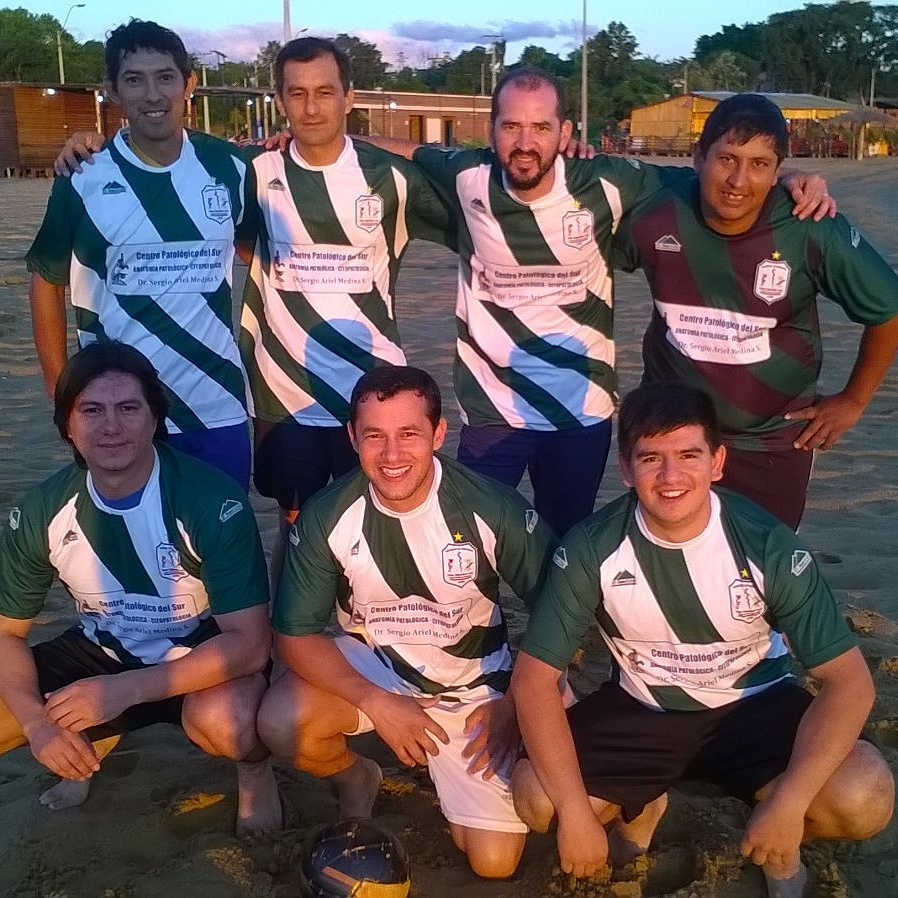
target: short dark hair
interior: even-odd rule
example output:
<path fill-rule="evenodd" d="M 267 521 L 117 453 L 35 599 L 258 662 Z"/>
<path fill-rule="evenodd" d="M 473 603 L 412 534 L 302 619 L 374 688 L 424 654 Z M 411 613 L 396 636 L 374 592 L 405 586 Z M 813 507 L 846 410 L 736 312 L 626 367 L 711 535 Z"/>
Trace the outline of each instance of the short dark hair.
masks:
<path fill-rule="evenodd" d="M 331 55 L 335 60 L 344 92 L 348 93 L 352 86 L 352 73 L 351 62 L 348 55 L 331 40 L 317 37 L 304 37 L 291 40 L 283 46 L 276 57 L 274 69 L 276 89 L 279 95 L 283 95 L 284 83 L 284 69 L 287 61 L 308 62 L 325 55 Z"/>
<path fill-rule="evenodd" d="M 156 420 L 154 440 L 163 440 L 167 439 L 166 419 L 169 409 L 169 403 L 163 386 L 153 365 L 135 348 L 119 341 L 101 340 L 87 345 L 68 360 L 56 383 L 54 398 L 54 422 L 63 440 L 72 446 L 76 462 L 82 467 L 86 467 L 85 460 L 75 447 L 69 434 L 69 420 L 77 398 L 91 382 L 109 372 L 120 372 L 134 376 L 141 384 L 144 397 Z"/>
<path fill-rule="evenodd" d="M 195 70 L 181 38 L 177 33 L 154 22 L 132 18 L 127 25 L 121 25 L 108 34 L 105 46 L 105 59 L 106 77 L 110 84 L 115 88 L 123 59 L 127 55 L 139 49 L 152 50 L 171 56 L 176 66 L 183 76 L 186 82 Z"/>
<path fill-rule="evenodd" d="M 390 399 L 402 392 L 414 392 L 425 400 L 427 417 L 435 429 L 441 418 L 441 397 L 439 388 L 433 378 L 425 371 L 416 367 L 406 366 L 383 365 L 376 367 L 362 375 L 352 391 L 350 402 L 350 424 L 355 425 L 360 404 L 374 394 L 379 401 Z"/>
<path fill-rule="evenodd" d="M 706 156 L 713 144 L 726 135 L 732 135 L 738 145 L 746 143 L 756 136 L 767 136 L 772 139 L 778 163 L 788 155 L 789 140 L 787 123 L 779 107 L 769 99 L 759 94 L 737 94 L 720 102 L 711 112 L 699 138 L 698 145 L 702 156 Z"/>
<path fill-rule="evenodd" d="M 628 463 L 636 443 L 641 437 L 662 435 L 688 425 L 698 425 L 702 427 L 709 445 L 713 452 L 722 444 L 717 414 L 711 398 L 704 392 L 680 382 L 643 384 L 628 394 L 621 403 L 618 419 L 618 450 L 620 458 Z"/>
<path fill-rule="evenodd" d="M 499 115 L 500 96 L 503 90 L 509 85 L 516 85 L 522 89 L 530 91 L 534 91 L 545 85 L 553 89 L 556 95 L 556 112 L 560 121 L 564 121 L 566 117 L 566 100 L 564 87 L 562 82 L 550 73 L 536 66 L 520 66 L 506 71 L 498 82 L 492 96 L 491 107 L 491 119 L 494 123 Z"/>

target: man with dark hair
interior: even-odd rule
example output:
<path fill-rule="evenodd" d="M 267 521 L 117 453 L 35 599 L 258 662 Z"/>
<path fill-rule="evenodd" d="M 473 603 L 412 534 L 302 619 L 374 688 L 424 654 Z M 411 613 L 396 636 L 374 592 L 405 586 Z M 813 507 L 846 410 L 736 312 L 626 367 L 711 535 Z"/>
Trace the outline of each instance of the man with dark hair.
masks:
<path fill-rule="evenodd" d="M 489 150 L 445 150 L 376 138 L 377 144 L 412 157 L 448 200 L 457 220 L 460 266 L 456 319 L 458 328 L 454 380 L 463 422 L 457 458 L 474 469 L 515 487 L 528 470 L 538 510 L 559 533 L 592 512 L 607 458 L 616 393 L 615 354 L 612 327 L 611 239 L 622 214 L 669 180 L 680 180 L 685 174 L 681 168 L 662 169 L 629 159 L 599 155 L 592 159 L 563 158 L 572 131 L 559 81 L 537 67 L 521 67 L 508 71 L 494 90 Z"/>
<path fill-rule="evenodd" d="M 722 476 L 727 450 L 719 441 L 713 403 L 702 393 L 679 383 L 642 386 L 624 399 L 619 416 L 619 458 L 629 492 L 573 528 L 556 552 L 544 588 L 532 612 L 513 675 L 512 688 L 528 758 L 516 766 L 513 781 L 516 808 L 531 828 L 544 831 L 557 814 L 561 868 L 578 876 L 591 876 L 607 859 L 619 865 L 646 851 L 667 803 L 667 788 L 689 778 L 710 781 L 753 806 L 741 844 L 742 853 L 763 867 L 771 898 L 799 898 L 807 875 L 799 860 L 799 844 L 813 838 L 864 839 L 884 829 L 892 814 L 894 783 L 884 759 L 870 743 L 857 740 L 873 702 L 873 684 L 865 661 L 810 553 L 789 528 L 743 497 L 711 488 Z M 596 622 L 613 659 L 613 678 L 565 712 L 557 683 L 591 624 Z M 793 678 L 790 648 L 820 686 L 813 696 Z"/>
<path fill-rule="evenodd" d="M 288 554 L 272 613 L 279 655 L 288 667 L 265 696 L 258 718 L 259 733 L 272 752 L 314 775 L 328 778 L 337 791 L 340 816 L 370 816 L 382 777 L 378 765 L 348 749 L 345 736 L 375 730 L 406 765 L 427 764 L 454 841 L 479 876 L 509 877 L 518 864 L 527 831 L 513 809 L 507 779 L 519 746 L 513 708 L 505 694 L 512 666 L 505 621 L 499 602 L 500 576 L 528 603 L 540 585 L 553 543 L 551 532 L 515 490 L 493 482 L 448 459 L 435 456 L 446 434 L 437 386 L 427 373 L 415 368 L 381 366 L 362 376 L 352 393 L 348 430 L 362 468 L 324 489 L 309 502 L 290 531 Z M 324 632 L 335 606 L 339 630 L 335 638 Z"/>
<path fill-rule="evenodd" d="M 802 517 L 815 449 L 829 449 L 859 419 L 890 366 L 898 344 L 898 277 L 843 216 L 816 222 L 797 220 L 786 192 L 776 186 L 779 166 L 789 144 L 786 123 L 777 105 L 759 95 L 736 95 L 718 104 L 708 118 L 694 154 L 695 175 L 654 195 L 626 215 L 615 239 L 615 264 L 627 270 L 644 269 L 654 301 L 652 318 L 643 341 L 645 383 L 684 380 L 713 396 L 729 453 L 722 485 L 746 494 L 795 529 Z M 823 356 L 816 297 L 822 293 L 841 306 L 850 319 L 864 326 L 857 361 L 842 392 L 821 397 L 816 386 Z"/>
<path fill-rule="evenodd" d="M 251 236 L 256 230 L 251 172 L 230 144 L 183 128 L 184 105 L 197 83 L 182 41 L 175 33 L 152 22 L 133 20 L 111 32 L 105 49 L 109 90 L 122 106 L 129 122 L 82 172 L 55 180 L 44 221 L 26 258 L 32 275 L 30 294 L 35 341 L 48 393 L 53 396 L 55 382 L 67 358 L 65 288 L 70 285 L 80 345 L 102 338 L 118 339 L 139 349 L 157 368 L 169 399 L 168 428 L 173 446 L 220 467 L 247 489 L 250 469 L 245 383 L 232 326 L 231 274 L 235 236 Z"/>
<path fill-rule="evenodd" d="M 346 135 L 346 117 L 353 104 L 349 58 L 334 42 L 310 36 L 288 41 L 276 58 L 277 104 L 290 123 L 292 140 L 281 152 L 261 152 L 254 160 L 261 219 L 245 295 L 239 342 L 250 385 L 256 449 L 254 481 L 261 494 L 275 498 L 282 510 L 284 535 L 309 497 L 331 480 L 358 466 L 358 460 L 346 431 L 350 393 L 359 376 L 380 364 L 405 364 L 395 312 L 395 290 L 401 259 L 412 237 L 450 243 L 448 212 L 422 174 L 406 161 Z M 275 578 L 280 565 L 277 553 L 272 565 Z"/>
<path fill-rule="evenodd" d="M 33 489 L 9 514 L 0 547 L 0 752 L 28 744 L 35 758 L 64 780 L 40 796 L 42 803 L 54 809 L 74 806 L 86 800 L 91 778 L 123 732 L 161 722 L 180 725 L 191 740 L 209 754 L 236 760 L 238 785 L 237 831 L 270 830 L 280 826 L 280 806 L 267 752 L 256 735 L 255 716 L 267 683 L 262 673 L 269 656 L 268 595 L 264 558 L 255 521 L 246 497 L 233 480 L 210 466 L 165 445 L 166 396 L 153 368 L 133 346 L 103 340 L 89 345 L 69 359 L 56 381 L 56 423 L 77 461 Z M 78 622 L 58 637 L 29 647 L 25 640 L 55 575 L 77 606 Z"/>

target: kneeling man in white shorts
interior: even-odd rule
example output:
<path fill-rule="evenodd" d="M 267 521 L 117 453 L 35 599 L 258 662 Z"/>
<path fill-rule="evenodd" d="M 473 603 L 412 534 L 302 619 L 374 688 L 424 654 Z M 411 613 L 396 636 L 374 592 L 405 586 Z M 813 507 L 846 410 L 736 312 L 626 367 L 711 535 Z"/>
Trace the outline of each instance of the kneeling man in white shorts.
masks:
<path fill-rule="evenodd" d="M 380 785 L 381 769 L 349 748 L 345 736 L 375 730 L 406 765 L 427 764 L 454 841 L 477 874 L 492 878 L 509 877 L 518 865 L 527 829 L 513 809 L 507 778 L 519 751 L 519 735 L 510 698 L 506 696 L 512 666 L 505 621 L 498 599 L 500 576 L 528 603 L 539 590 L 554 537 L 519 493 L 436 454 L 446 435 L 439 391 L 431 377 L 419 369 L 386 365 L 362 376 L 351 396 L 349 435 L 359 454 L 360 469 L 329 485 L 309 502 L 289 534 L 288 552 L 274 607 L 273 624 L 286 670 L 272 685 L 259 711 L 259 734 L 271 750 L 303 770 L 330 779 L 337 791 L 342 816 L 369 816 Z M 339 633 L 334 637 L 323 633 L 336 604 Z"/>

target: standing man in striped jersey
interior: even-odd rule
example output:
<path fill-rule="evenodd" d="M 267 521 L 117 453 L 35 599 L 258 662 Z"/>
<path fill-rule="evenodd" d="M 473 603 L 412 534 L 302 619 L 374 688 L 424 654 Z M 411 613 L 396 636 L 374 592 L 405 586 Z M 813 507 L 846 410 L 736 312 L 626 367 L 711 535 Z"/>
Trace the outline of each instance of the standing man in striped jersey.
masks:
<path fill-rule="evenodd" d="M 515 805 L 530 827 L 544 832 L 555 815 L 561 868 L 578 876 L 592 876 L 607 858 L 619 865 L 646 851 L 666 804 L 667 788 L 689 778 L 710 781 L 753 806 L 741 845 L 742 853 L 764 868 L 770 898 L 800 898 L 807 875 L 798 858 L 801 841 L 814 838 L 865 839 L 882 830 L 891 818 L 895 785 L 885 760 L 870 743 L 857 740 L 873 702 L 873 684 L 864 659 L 812 557 L 789 528 L 749 500 L 711 487 L 722 478 L 726 455 L 710 397 L 682 383 L 641 386 L 623 401 L 618 421 L 619 458 L 630 491 L 572 529 L 556 552 L 546 584 L 532 613 L 513 676 L 512 690 L 528 755 L 514 770 Z M 596 621 L 612 656 L 616 676 L 565 713 L 556 685 L 590 625 Z M 793 679 L 790 648 L 820 685 L 813 697 Z"/>
<path fill-rule="evenodd" d="M 624 212 L 666 182 L 688 176 L 682 168 L 660 168 L 629 159 L 599 155 L 592 159 L 562 157 L 572 131 L 560 82 L 539 68 L 521 66 L 505 74 L 493 93 L 489 150 L 447 150 L 395 141 L 377 141 L 412 158 L 445 196 L 457 219 L 460 265 L 456 319 L 458 330 L 454 377 L 463 423 L 457 458 L 474 469 L 515 487 L 528 470 L 538 510 L 560 534 L 592 511 L 607 459 L 616 394 L 611 258 L 612 234 Z"/>
<path fill-rule="evenodd" d="M 0 753 L 27 743 L 38 761 L 64 779 L 41 796 L 41 802 L 56 810 L 85 801 L 93 773 L 124 732 L 161 722 L 181 725 L 190 739 L 207 753 L 236 760 L 238 785 L 237 832 L 278 829 L 282 815 L 267 750 L 256 735 L 255 715 L 267 683 L 261 672 L 268 661 L 270 638 L 264 557 L 252 510 L 236 482 L 213 467 L 168 447 L 166 437 L 167 396 L 152 366 L 136 349 L 115 340 L 90 343 L 67 362 L 55 384 L 55 421 L 62 437 L 73 447 L 76 461 L 33 489 L 8 515 L 0 548 Z M 60 635 L 29 648 L 25 639 L 56 575 L 77 606 L 78 623 Z"/>
<path fill-rule="evenodd" d="M 120 340 L 138 348 L 159 372 L 169 399 L 168 429 L 174 445 L 227 471 L 246 489 L 251 471 L 245 383 L 232 326 L 231 281 L 235 236 L 255 233 L 255 219 L 251 172 L 228 143 L 183 128 L 184 105 L 197 81 L 179 35 L 153 22 L 135 20 L 112 31 L 105 48 L 108 89 L 122 106 L 129 122 L 81 173 L 56 179 L 40 230 L 26 258 L 32 275 L 30 293 L 35 341 L 49 396 L 67 357 L 65 287 L 70 285 L 79 345 L 106 338 Z"/>
<path fill-rule="evenodd" d="M 249 381 L 256 447 L 254 481 L 261 494 L 277 499 L 284 516 L 284 533 L 312 493 L 359 464 L 346 430 L 351 391 L 359 376 L 380 364 L 405 364 L 395 313 L 395 288 L 400 262 L 412 237 L 449 244 L 448 211 L 418 168 L 403 159 L 346 135 L 346 117 L 353 103 L 349 58 L 333 42 L 310 36 L 291 41 L 280 50 L 275 63 L 277 103 L 291 125 L 292 141 L 280 152 L 259 152 L 253 162 L 261 216 L 243 305 L 240 346 Z"/>
<path fill-rule="evenodd" d="M 512 664 L 505 622 L 498 598 L 500 576 L 528 603 L 542 582 L 554 539 L 547 527 L 514 489 L 491 481 L 450 460 L 435 456 L 447 432 L 438 389 L 432 378 L 420 369 L 388 366 L 364 374 L 352 392 L 348 433 L 360 457 L 361 471 L 317 493 L 290 530 L 288 555 L 272 614 L 279 652 L 287 668 L 264 698 L 258 722 L 260 736 L 274 753 L 315 775 L 328 778 L 337 790 L 341 816 L 369 816 L 382 779 L 379 766 L 349 750 L 344 736 L 375 730 L 406 765 L 428 765 L 453 839 L 479 876 L 509 877 L 518 865 L 527 829 L 513 809 L 507 778 L 520 746 L 513 708 L 506 694 Z M 324 633 L 335 607 L 340 631 L 336 637 Z"/>
<path fill-rule="evenodd" d="M 745 94 L 727 98 L 712 110 L 695 149 L 695 176 L 655 194 L 626 215 L 614 240 L 616 266 L 631 271 L 640 266 L 646 274 L 654 302 L 652 318 L 643 340 L 644 382 L 685 381 L 709 393 L 715 402 L 729 456 L 722 485 L 745 494 L 796 529 L 802 517 L 815 449 L 829 449 L 857 422 L 889 368 L 898 347 L 898 275 L 843 216 L 816 222 L 796 220 L 787 194 L 776 185 L 779 166 L 788 149 L 788 126 L 779 108 L 764 96 Z M 818 396 L 817 383 L 823 358 L 817 299 L 821 292 L 837 303 L 852 320 L 865 326 L 855 365 L 843 390 L 831 396 Z"/>

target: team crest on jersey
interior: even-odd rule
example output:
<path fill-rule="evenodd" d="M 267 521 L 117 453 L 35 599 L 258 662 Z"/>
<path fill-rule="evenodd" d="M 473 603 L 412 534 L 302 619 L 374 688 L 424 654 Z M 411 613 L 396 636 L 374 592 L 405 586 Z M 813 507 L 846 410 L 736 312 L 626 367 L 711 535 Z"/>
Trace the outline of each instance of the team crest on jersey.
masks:
<path fill-rule="evenodd" d="M 769 305 L 785 298 L 788 292 L 791 274 L 791 268 L 787 262 L 777 259 L 766 259 L 757 264 L 754 283 L 754 295 Z"/>
<path fill-rule="evenodd" d="M 579 249 L 586 245 L 592 238 L 594 223 L 593 213 L 587 209 L 580 208 L 576 210 L 565 213 L 562 219 L 563 242 L 574 249 Z"/>
<path fill-rule="evenodd" d="M 19 529 L 21 516 L 21 512 L 19 507 L 13 507 L 9 513 L 8 520 L 10 529 L 14 531 Z"/>
<path fill-rule="evenodd" d="M 803 571 L 808 567 L 811 562 L 811 554 L 805 550 L 797 550 L 792 553 L 791 560 L 791 573 L 796 577 L 800 576 Z"/>
<path fill-rule="evenodd" d="M 365 231 L 372 232 L 380 226 L 383 218 L 383 199 L 378 195 L 373 193 L 363 195 L 357 198 L 355 206 L 355 215 L 356 225 Z"/>
<path fill-rule="evenodd" d="M 165 578 L 176 582 L 188 576 L 188 574 L 181 565 L 180 553 L 172 544 L 166 543 L 162 543 L 156 547 L 157 564 L 160 575 Z"/>
<path fill-rule="evenodd" d="M 663 252 L 680 253 L 682 249 L 680 242 L 672 235 L 668 234 L 657 239 L 654 244 L 654 248 L 658 251 Z"/>
<path fill-rule="evenodd" d="M 471 542 L 448 544 L 442 551 L 442 571 L 444 581 L 450 585 L 461 588 L 476 579 L 478 568 L 477 551 Z"/>
<path fill-rule="evenodd" d="M 232 211 L 230 194 L 226 186 L 219 183 L 206 185 L 202 191 L 202 195 L 205 214 L 207 218 L 220 224 L 231 217 Z"/>
<path fill-rule="evenodd" d="M 539 517 L 538 513 L 533 509 L 527 509 L 525 512 L 525 526 L 528 534 L 532 534 L 536 527 Z"/>
<path fill-rule="evenodd" d="M 744 576 L 730 583 L 729 591 L 731 615 L 735 620 L 747 623 L 752 623 L 763 615 L 766 607 L 753 581 L 749 578 Z"/>

